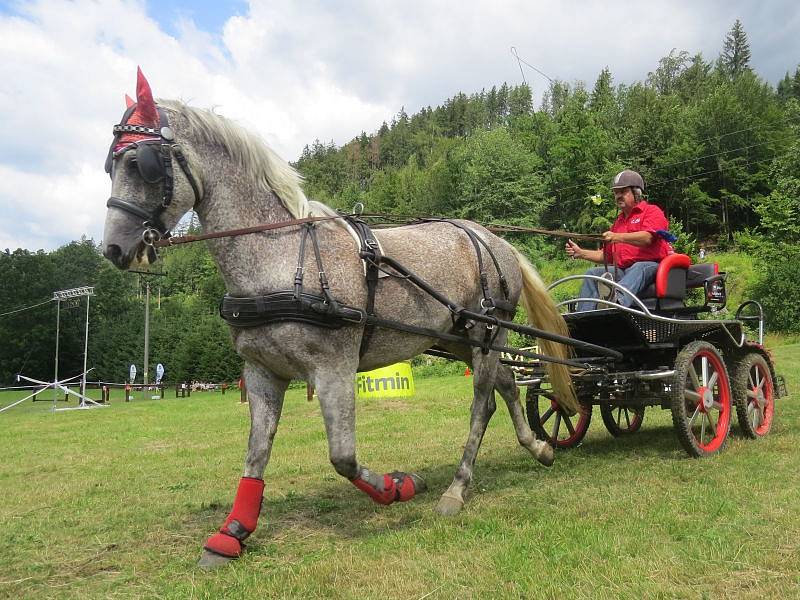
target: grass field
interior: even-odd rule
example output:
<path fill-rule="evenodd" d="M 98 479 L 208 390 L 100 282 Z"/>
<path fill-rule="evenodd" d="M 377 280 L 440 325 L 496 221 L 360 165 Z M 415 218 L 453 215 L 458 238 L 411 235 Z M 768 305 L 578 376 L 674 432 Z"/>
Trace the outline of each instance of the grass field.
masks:
<path fill-rule="evenodd" d="M 735 598 L 800 597 L 800 467 L 800 408 L 791 395 L 779 402 L 772 434 L 760 441 L 743 440 L 735 425 L 726 450 L 709 460 L 690 460 L 678 446 L 668 412 L 649 408 L 640 434 L 618 441 L 604 431 L 598 412 L 582 447 L 559 453 L 552 469 L 541 468 L 518 446 L 502 402 L 489 428 L 476 467 L 471 497 L 458 517 L 442 518 L 432 510 L 451 479 L 468 431 L 470 378 L 452 376 L 417 380 L 417 397 L 408 400 L 358 402 L 359 459 L 376 470 L 415 470 L 426 478 L 431 491 L 405 504 L 379 507 L 335 474 L 329 463 L 319 406 L 306 402 L 304 389 L 290 390 L 267 474 L 262 521 L 243 558 L 213 573 L 195 567 L 203 541 L 226 517 L 241 470 L 247 440 L 248 413 L 235 394 L 197 394 L 188 399 L 143 400 L 123 404 L 118 393 L 110 408 L 52 414 L 47 403 L 26 403 L 0 415 L 0 527 L 0 596 L 18 598 L 319 598 Z M 776 347 L 778 365 L 792 391 L 800 388 L 800 344 Z M 0 399 L 2 407 L 22 396 L 5 393 Z"/>

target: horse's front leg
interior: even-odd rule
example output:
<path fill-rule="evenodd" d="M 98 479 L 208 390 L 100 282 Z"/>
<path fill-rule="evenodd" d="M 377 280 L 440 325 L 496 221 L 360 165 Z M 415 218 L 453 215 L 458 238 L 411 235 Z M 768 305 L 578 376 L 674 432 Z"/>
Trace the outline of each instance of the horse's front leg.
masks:
<path fill-rule="evenodd" d="M 474 373 L 473 390 L 474 395 L 471 410 L 470 430 L 461 460 L 453 481 L 438 503 L 436 509 L 441 514 L 449 516 L 458 513 L 464 505 L 464 494 L 472 478 L 474 463 L 489 421 L 496 409 L 494 398 L 494 382 L 499 361 L 497 354 L 483 355 L 480 349 L 475 348 L 472 353 L 472 361 Z"/>
<path fill-rule="evenodd" d="M 243 476 L 240 480 L 232 510 L 219 531 L 211 536 L 205 544 L 199 565 L 207 568 L 221 565 L 241 555 L 242 543 L 256 528 L 261 507 L 264 487 L 263 474 L 268 462 L 282 407 L 288 381 L 280 379 L 270 372 L 247 363 L 245 367 L 245 378 L 249 400 L 251 426 L 245 467 Z"/>
<path fill-rule="evenodd" d="M 348 479 L 358 488 L 379 504 L 387 505 L 397 501 L 406 501 L 425 490 L 425 482 L 417 475 L 412 473 L 396 472 L 381 474 L 374 473 L 365 466 L 358 463 L 356 458 L 355 435 L 355 406 L 354 389 L 355 371 L 339 371 L 327 370 L 315 382 L 316 391 L 320 402 L 325 424 L 329 448 L 330 461 L 338 474 Z"/>

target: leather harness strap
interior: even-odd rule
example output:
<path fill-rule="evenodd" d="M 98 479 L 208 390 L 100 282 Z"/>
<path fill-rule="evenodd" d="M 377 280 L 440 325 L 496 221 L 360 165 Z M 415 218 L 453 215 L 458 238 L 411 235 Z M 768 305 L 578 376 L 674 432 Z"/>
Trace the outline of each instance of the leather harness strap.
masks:
<path fill-rule="evenodd" d="M 365 276 L 367 287 L 366 315 L 375 316 L 375 300 L 380 271 L 379 267 L 382 257 L 379 244 L 372 231 L 365 221 L 353 216 L 344 216 L 345 220 L 349 223 L 357 235 L 360 241 L 359 256 L 366 264 Z M 365 325 L 359 350 L 359 357 L 363 357 L 367 351 L 376 326 L 368 320 Z"/>
<path fill-rule="evenodd" d="M 157 248 L 167 247 L 199 241 L 244 235 L 256 233 L 323 221 L 333 220 L 343 218 L 337 214 L 336 216 L 312 216 L 258 225 L 250 227 L 193 235 L 187 235 L 167 238 L 156 241 L 153 245 Z"/>

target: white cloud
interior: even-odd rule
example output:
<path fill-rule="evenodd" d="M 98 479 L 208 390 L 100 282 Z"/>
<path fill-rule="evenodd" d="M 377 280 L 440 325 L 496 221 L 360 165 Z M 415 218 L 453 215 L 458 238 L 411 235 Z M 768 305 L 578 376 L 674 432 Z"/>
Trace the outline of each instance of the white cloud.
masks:
<path fill-rule="evenodd" d="M 136 65 L 141 65 L 158 97 L 179 98 L 199 107 L 211 107 L 261 134 L 285 159 L 296 160 L 303 146 L 316 138 L 341 144 L 363 131 L 372 132 L 404 106 L 409 114 L 461 91 L 470 92 L 504 82 L 519 83 L 521 74 L 509 48 L 516 45 L 521 57 L 556 78 L 586 80 L 590 86 L 602 67 L 609 66 L 617 83 L 642 79 L 673 46 L 714 59 L 733 20 L 740 16 L 751 38 L 754 66 L 772 80 L 795 67 L 800 48 L 795 32 L 799 17 L 792 2 L 774 2 L 757 9 L 743 2 L 642 2 L 571 1 L 552 3 L 526 1 L 474 2 L 408 0 L 402 3 L 354 1 L 308 3 L 285 0 L 252 0 L 248 13 L 228 19 L 221 32 L 202 32 L 185 14 L 176 16 L 175 36 L 166 33 L 137 0 L 41 0 L 19 4 L 21 16 L 0 15 L 0 77 L 4 83 L 0 97 L 0 247 L 52 248 L 84 235 L 100 240 L 109 182 L 101 167 L 110 139 L 110 129 L 124 110 L 123 93 L 134 94 Z M 548 82 L 526 68 L 525 75 L 539 95 Z M 773 42 L 776 35 L 785 41 L 778 47 Z"/>

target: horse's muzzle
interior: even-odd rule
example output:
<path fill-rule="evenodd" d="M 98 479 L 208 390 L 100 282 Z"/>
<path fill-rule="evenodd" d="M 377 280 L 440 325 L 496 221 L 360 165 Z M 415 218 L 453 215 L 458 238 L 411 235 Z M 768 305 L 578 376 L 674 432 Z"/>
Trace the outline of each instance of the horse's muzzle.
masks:
<path fill-rule="evenodd" d="M 108 244 L 103 252 L 104 257 L 107 259 L 120 269 L 126 269 L 130 263 L 130 257 L 124 253 L 119 245 L 113 244 Z"/>

